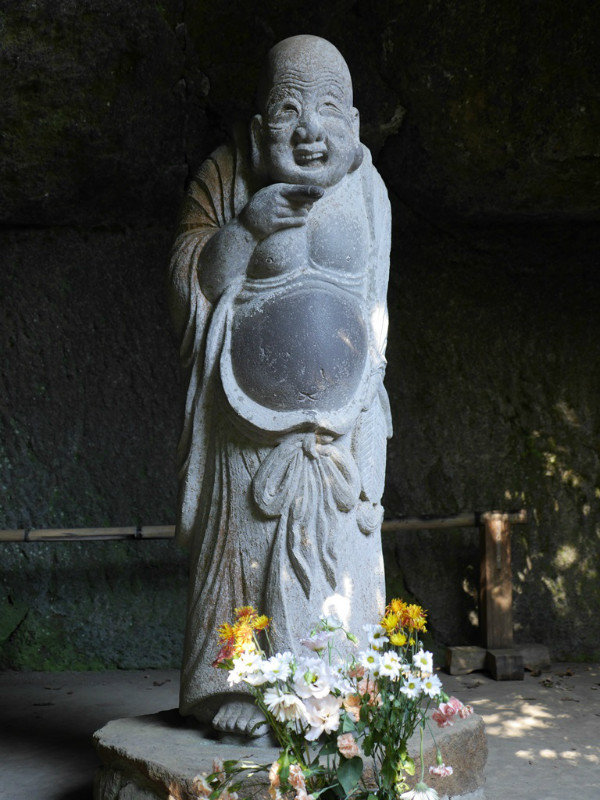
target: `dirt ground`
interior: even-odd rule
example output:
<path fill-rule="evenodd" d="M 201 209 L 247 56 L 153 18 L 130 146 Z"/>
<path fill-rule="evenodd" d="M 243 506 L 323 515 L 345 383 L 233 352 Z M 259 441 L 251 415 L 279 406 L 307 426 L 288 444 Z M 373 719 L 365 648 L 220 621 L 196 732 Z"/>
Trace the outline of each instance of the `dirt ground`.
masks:
<path fill-rule="evenodd" d="M 539 674 L 527 673 L 523 682 L 495 682 L 481 672 L 459 677 L 441 675 L 446 690 L 472 705 L 486 723 L 489 750 L 486 790 L 486 800 L 600 800 L 600 666 L 560 663 Z M 110 719 L 153 712 L 177 706 L 178 671 L 131 671 L 92 673 L 28 673 L 6 672 L 0 674 L 0 800 L 91 800 L 91 783 L 97 760 L 91 744 L 91 734 Z"/>

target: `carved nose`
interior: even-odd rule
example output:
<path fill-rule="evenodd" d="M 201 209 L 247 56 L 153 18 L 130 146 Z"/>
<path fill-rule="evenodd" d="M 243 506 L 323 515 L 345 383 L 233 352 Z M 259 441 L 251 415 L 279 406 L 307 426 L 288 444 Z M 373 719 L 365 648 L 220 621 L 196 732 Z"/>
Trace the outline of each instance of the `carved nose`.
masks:
<path fill-rule="evenodd" d="M 318 114 L 305 112 L 301 117 L 296 128 L 296 135 L 299 141 L 308 142 L 321 141 L 323 138 L 323 131 Z"/>

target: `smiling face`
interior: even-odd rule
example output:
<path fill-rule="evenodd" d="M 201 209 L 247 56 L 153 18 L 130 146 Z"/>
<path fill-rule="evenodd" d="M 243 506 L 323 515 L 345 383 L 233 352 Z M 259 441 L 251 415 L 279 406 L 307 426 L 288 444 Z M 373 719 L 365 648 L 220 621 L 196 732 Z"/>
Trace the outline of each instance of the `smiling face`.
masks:
<path fill-rule="evenodd" d="M 262 99 L 263 115 L 257 115 L 253 120 L 251 129 L 254 148 L 258 155 L 263 170 L 270 181 L 320 186 L 326 188 L 337 184 L 355 166 L 361 152 L 358 134 L 358 112 L 352 106 L 352 88 L 347 67 L 338 51 L 329 43 L 316 37 L 302 36 L 286 40 L 275 47 L 270 55 L 270 72 Z"/>

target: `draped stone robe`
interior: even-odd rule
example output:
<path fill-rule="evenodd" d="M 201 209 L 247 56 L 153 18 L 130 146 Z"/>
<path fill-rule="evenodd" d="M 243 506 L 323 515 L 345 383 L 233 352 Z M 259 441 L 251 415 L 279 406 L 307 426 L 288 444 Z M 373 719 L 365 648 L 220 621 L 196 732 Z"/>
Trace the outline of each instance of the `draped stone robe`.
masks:
<path fill-rule="evenodd" d="M 188 192 L 170 266 L 171 310 L 181 341 L 181 362 L 187 386 L 184 424 L 179 446 L 179 503 L 176 537 L 190 548 L 190 581 L 179 710 L 208 722 L 229 694 L 224 672 L 211 666 L 218 649 L 217 626 L 232 619 L 234 607 L 251 604 L 272 618 L 272 636 L 276 649 L 298 649 L 297 641 L 323 613 L 338 615 L 360 638 L 363 624 L 376 621 L 383 609 L 385 595 L 380 536 L 386 441 L 391 434 L 389 407 L 383 381 L 387 327 L 386 293 L 389 267 L 390 212 L 387 193 L 365 147 L 362 164 L 313 206 L 306 227 L 270 237 L 257 247 L 245 274 L 233 280 L 213 306 L 203 294 L 199 283 L 200 253 L 210 237 L 240 212 L 256 189 L 242 148 L 233 144 L 220 147 L 201 167 Z M 307 263 L 284 263 L 294 248 L 286 247 L 286 236 L 308 236 Z"/>

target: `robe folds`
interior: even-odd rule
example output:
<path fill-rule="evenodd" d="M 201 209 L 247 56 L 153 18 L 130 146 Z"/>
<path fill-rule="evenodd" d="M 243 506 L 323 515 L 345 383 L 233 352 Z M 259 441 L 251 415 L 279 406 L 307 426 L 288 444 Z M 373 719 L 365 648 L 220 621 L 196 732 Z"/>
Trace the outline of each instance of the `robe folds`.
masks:
<path fill-rule="evenodd" d="M 367 220 L 367 257 L 363 272 L 350 288 L 364 315 L 368 337 L 365 366 L 357 387 L 343 408 L 330 410 L 326 422 L 297 414 L 244 414 L 247 404 L 237 407 L 228 362 L 235 305 L 246 290 L 246 275 L 237 276 L 213 305 L 200 290 L 201 251 L 212 235 L 239 214 L 256 189 L 242 140 L 220 147 L 202 164 L 187 193 L 170 266 L 170 307 L 180 342 L 180 358 L 187 389 L 183 428 L 178 450 L 179 480 L 177 539 L 190 549 L 190 580 L 179 711 L 208 722 L 231 692 L 224 671 L 211 667 L 219 647 L 217 627 L 232 619 L 236 606 L 251 605 L 272 618 L 271 635 L 276 650 L 299 649 L 298 641 L 323 614 L 337 614 L 360 639 L 363 624 L 376 622 L 386 603 L 380 534 L 386 441 L 391 434 L 389 406 L 383 382 L 387 328 L 386 293 L 389 267 L 390 215 L 388 195 L 365 147 L 362 165 L 345 179 L 344 191 L 361 195 Z M 283 277 L 277 291 L 288 291 Z"/>

